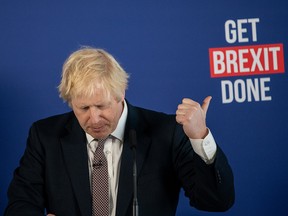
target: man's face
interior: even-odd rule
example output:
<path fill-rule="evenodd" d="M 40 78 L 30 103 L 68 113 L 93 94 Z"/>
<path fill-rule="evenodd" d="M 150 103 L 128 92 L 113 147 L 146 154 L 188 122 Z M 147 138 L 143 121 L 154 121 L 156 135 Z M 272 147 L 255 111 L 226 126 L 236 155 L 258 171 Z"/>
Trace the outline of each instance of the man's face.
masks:
<path fill-rule="evenodd" d="M 71 100 L 71 106 L 77 118 L 79 123 L 85 132 L 89 134 L 96 139 L 106 138 L 110 134 L 116 129 L 118 122 L 123 110 L 124 104 L 123 105 L 124 97 L 119 101 L 112 97 L 108 97 L 102 89 L 100 89 L 91 97 L 81 97 L 75 98 Z"/>

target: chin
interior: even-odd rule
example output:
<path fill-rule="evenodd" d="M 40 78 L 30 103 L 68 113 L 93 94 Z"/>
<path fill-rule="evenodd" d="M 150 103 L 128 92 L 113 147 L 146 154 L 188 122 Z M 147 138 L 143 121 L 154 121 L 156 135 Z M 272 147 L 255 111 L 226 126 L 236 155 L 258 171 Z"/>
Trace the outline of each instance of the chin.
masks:
<path fill-rule="evenodd" d="M 105 138 L 111 133 L 107 132 L 98 132 L 94 133 L 96 132 L 92 132 L 89 134 L 95 138 L 96 139 L 100 139 Z"/>

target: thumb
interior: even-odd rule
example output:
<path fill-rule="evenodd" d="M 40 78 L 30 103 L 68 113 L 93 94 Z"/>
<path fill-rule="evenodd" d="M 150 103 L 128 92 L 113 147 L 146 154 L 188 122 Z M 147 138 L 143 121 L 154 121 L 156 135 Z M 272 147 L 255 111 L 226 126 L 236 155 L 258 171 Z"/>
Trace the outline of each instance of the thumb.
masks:
<path fill-rule="evenodd" d="M 212 98 L 213 97 L 209 96 L 205 98 L 202 105 L 202 108 L 206 116 L 207 111 L 209 107 L 210 102 Z"/>

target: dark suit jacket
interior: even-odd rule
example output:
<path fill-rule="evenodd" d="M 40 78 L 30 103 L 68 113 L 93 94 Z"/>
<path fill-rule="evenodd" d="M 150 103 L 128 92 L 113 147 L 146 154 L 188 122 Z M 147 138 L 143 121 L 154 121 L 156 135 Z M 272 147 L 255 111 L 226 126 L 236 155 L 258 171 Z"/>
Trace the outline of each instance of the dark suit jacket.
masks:
<path fill-rule="evenodd" d="M 195 154 L 188 139 L 183 132 L 181 125 L 177 124 L 174 115 L 168 115 L 135 107 L 128 104 L 128 117 L 126 125 L 120 173 L 117 203 L 117 216 L 127 216 L 132 215 L 133 185 L 132 169 L 133 157 L 129 142 L 128 133 L 131 128 L 136 129 L 137 137 L 138 195 L 140 216 L 169 216 L 175 215 L 180 187 L 184 188 L 185 194 L 190 200 L 190 204 L 196 208 L 209 211 L 225 211 L 233 205 L 234 199 L 234 191 L 233 174 L 225 156 L 218 146 L 215 162 L 210 165 L 206 165 L 199 156 Z M 59 216 L 91 216 L 91 197 L 88 168 L 88 160 L 85 134 L 72 111 L 64 114 L 38 121 L 32 125 L 27 142 L 27 146 L 19 166 L 16 170 L 8 191 L 9 202 L 4 215 L 26 215 L 44 215 L 44 209 Z"/>

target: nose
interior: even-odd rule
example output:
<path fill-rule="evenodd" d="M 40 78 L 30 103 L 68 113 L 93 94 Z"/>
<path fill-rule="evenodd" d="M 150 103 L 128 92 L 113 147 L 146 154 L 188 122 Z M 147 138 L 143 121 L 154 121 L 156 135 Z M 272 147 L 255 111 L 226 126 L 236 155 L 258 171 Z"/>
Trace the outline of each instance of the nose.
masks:
<path fill-rule="evenodd" d="M 100 114 L 100 110 L 94 107 L 91 107 L 90 110 L 90 120 L 92 124 L 97 124 L 100 120 L 101 119 Z"/>

